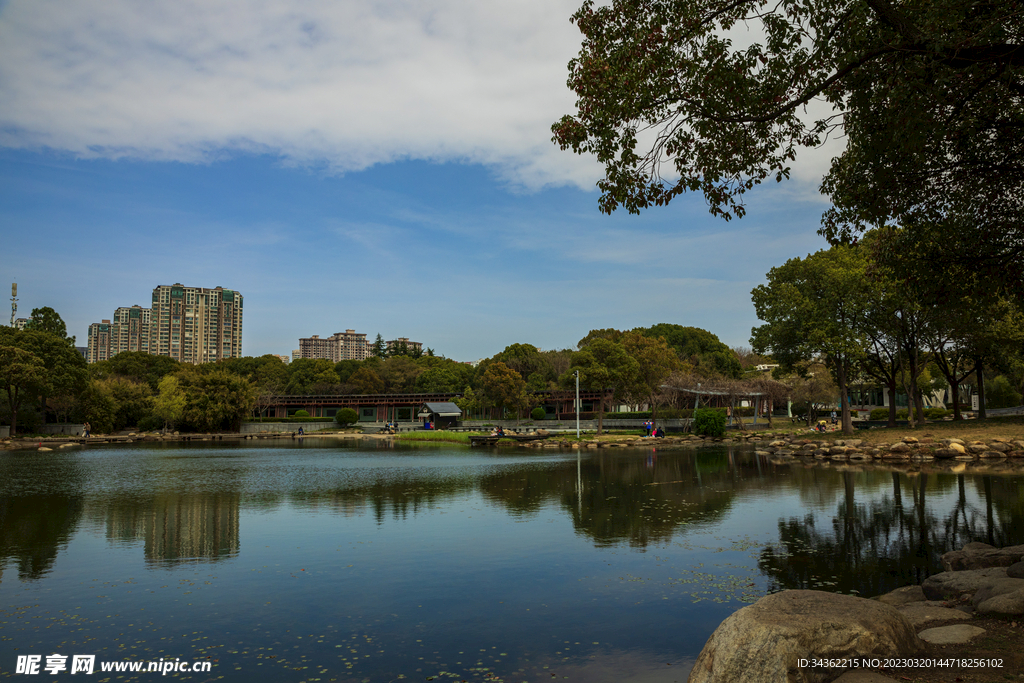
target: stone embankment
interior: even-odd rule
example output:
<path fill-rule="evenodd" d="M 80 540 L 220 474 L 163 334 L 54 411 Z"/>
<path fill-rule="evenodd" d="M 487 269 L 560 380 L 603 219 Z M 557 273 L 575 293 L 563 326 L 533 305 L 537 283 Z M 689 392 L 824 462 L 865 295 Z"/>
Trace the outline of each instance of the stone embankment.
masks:
<path fill-rule="evenodd" d="M 950 674 L 955 681 L 966 680 L 956 670 L 978 671 L 977 661 L 985 660 L 996 679 L 1015 674 L 1021 659 L 1021 638 L 1014 620 L 1024 617 L 1024 544 L 1000 549 L 983 543 L 970 543 L 961 550 L 947 553 L 941 558 L 945 571 L 927 578 L 921 585 L 907 586 L 872 599 L 807 590 L 790 590 L 770 595 L 734 613 L 719 626 L 701 652 L 691 672 L 688 683 L 780 683 L 863 683 L 899 680 L 936 680 L 937 673 Z M 977 623 L 1011 630 L 1011 638 L 1001 637 L 1005 653 L 977 644 L 988 631 Z M 856 659 L 862 666 L 852 667 L 849 660 Z"/>
<path fill-rule="evenodd" d="M 956 472 L 967 469 L 990 472 L 1016 471 L 1024 467 L 1024 441 L 998 437 L 989 437 L 984 440 L 964 440 L 953 437 L 936 440 L 929 436 L 917 437 L 907 436 L 896 442 L 866 444 L 860 439 L 842 439 L 823 441 L 792 436 L 774 440 L 754 448 L 757 454 L 771 457 L 774 462 L 801 460 L 826 461 L 851 465 L 869 463 L 894 466 L 932 464 L 943 470 Z"/>
<path fill-rule="evenodd" d="M 746 434 L 731 434 L 725 437 L 707 437 L 692 435 L 672 435 L 658 438 L 637 436 L 609 436 L 584 438 L 578 441 L 573 437 L 564 434 L 550 435 L 544 430 L 538 430 L 534 433 L 549 437 L 541 440 L 524 442 L 513 444 L 523 448 L 630 448 L 654 446 L 660 448 L 690 448 L 750 445 L 757 447 L 766 447 L 769 443 L 785 438 L 780 435 L 759 431 Z"/>

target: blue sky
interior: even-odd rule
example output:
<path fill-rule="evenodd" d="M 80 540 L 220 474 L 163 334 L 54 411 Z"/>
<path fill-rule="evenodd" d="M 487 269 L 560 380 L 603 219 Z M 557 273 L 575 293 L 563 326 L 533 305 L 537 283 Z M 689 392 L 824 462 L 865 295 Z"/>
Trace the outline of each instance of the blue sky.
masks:
<path fill-rule="evenodd" d="M 566 63 L 578 49 L 579 35 L 567 20 L 576 3 L 524 0 L 486 5 L 456 0 L 431 4 L 394 2 L 240 1 L 178 2 L 9 0 L 0 4 L 0 179 L 0 282 L 19 282 L 19 315 L 41 305 L 54 307 L 83 344 L 89 323 L 110 317 L 117 306 L 148 303 L 153 286 L 170 283 L 236 289 L 245 296 L 244 354 L 290 353 L 299 337 L 353 329 L 373 335 L 409 337 L 457 360 L 476 360 L 517 341 L 547 349 L 571 347 L 593 327 L 628 328 L 668 322 L 707 328 L 731 346 L 746 345 L 755 318 L 749 294 L 771 267 L 825 246 L 816 232 L 823 203 L 814 190 L 830 150 L 801 158 L 791 182 L 763 187 L 749 197 L 747 218 L 727 223 L 709 216 L 702 197 L 691 195 L 638 216 L 600 214 L 597 207 L 598 166 L 550 144 L 549 124 L 572 109 L 574 97 L 565 87 Z"/>

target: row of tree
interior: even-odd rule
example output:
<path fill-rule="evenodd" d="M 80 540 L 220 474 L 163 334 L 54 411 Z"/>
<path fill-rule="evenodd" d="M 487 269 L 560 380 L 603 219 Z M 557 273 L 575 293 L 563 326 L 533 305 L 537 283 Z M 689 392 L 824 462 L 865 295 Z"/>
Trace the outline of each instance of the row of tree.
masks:
<path fill-rule="evenodd" d="M 679 372 L 706 377 L 739 378 L 743 372 L 740 358 L 713 334 L 698 328 L 667 324 L 625 331 L 602 329 L 593 330 L 572 349 L 542 351 L 533 345 L 517 343 L 474 366 L 432 354 L 397 354 L 335 363 L 324 359 L 299 359 L 287 365 L 274 355 L 228 359 L 212 364 L 188 365 L 167 357 L 138 352 L 122 352 L 109 360 L 86 365 L 56 312 L 48 309 L 33 311 L 33 323 L 23 331 L 0 327 L 0 384 L 6 392 L 6 417 L 16 432 L 19 424 L 30 431 L 43 421 L 88 421 L 98 433 L 133 427 L 148 429 L 171 426 L 184 430 L 236 429 L 241 421 L 255 413 L 261 414 L 282 395 L 322 395 L 440 393 L 463 394 L 460 403 L 468 410 L 487 409 L 518 416 L 539 403 L 538 391 L 571 388 L 578 370 L 582 388 L 605 392 L 597 411 L 602 415 L 612 401 L 658 406 L 666 377 Z"/>
<path fill-rule="evenodd" d="M 878 231 L 868 233 L 859 244 L 834 246 L 803 258 L 794 258 L 767 273 L 768 283 L 753 289 L 752 298 L 758 316 L 765 324 L 753 329 L 751 341 L 755 351 L 770 354 L 783 370 L 806 376 L 810 363 L 820 361 L 828 367 L 838 386 L 839 395 L 846 398 L 852 385 L 869 382 L 885 388 L 889 398 L 889 423 L 895 422 L 897 392 L 902 390 L 910 400 L 910 423 L 923 421 L 924 397 L 930 389 L 949 386 L 954 419 L 961 419 L 960 385 L 973 378 L 984 418 L 986 371 L 992 368 L 1019 374 L 1024 336 L 1024 313 L 1011 299 L 977 281 L 979 275 L 963 268 L 952 282 L 940 277 L 909 278 L 899 274 L 880 253 L 894 237 Z M 849 400 L 842 400 L 843 428 L 848 433 L 852 430 Z"/>

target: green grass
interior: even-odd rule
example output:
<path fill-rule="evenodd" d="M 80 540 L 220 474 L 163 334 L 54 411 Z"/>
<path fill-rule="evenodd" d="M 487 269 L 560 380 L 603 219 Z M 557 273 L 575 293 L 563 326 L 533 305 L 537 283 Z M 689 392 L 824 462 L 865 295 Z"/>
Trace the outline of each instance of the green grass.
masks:
<path fill-rule="evenodd" d="M 459 443 L 469 445 L 471 435 L 480 435 L 482 432 L 454 432 L 442 430 L 436 431 L 425 431 L 403 432 L 396 435 L 396 439 L 402 441 L 418 441 Z"/>

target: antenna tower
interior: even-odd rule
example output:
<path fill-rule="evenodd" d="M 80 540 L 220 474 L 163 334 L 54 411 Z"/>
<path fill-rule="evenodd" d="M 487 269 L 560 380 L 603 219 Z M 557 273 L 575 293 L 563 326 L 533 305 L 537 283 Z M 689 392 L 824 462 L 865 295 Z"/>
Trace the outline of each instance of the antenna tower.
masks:
<path fill-rule="evenodd" d="M 12 283 L 12 294 L 11 301 L 12 309 L 10 322 L 10 326 L 14 327 L 15 323 L 17 308 L 17 282 Z"/>

